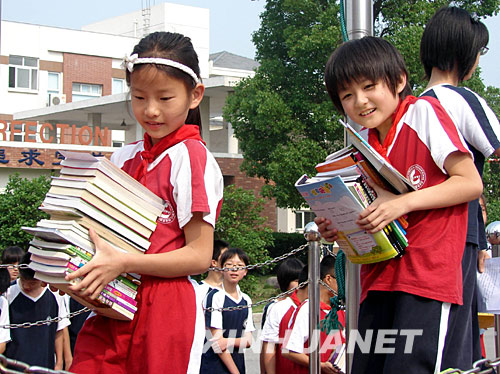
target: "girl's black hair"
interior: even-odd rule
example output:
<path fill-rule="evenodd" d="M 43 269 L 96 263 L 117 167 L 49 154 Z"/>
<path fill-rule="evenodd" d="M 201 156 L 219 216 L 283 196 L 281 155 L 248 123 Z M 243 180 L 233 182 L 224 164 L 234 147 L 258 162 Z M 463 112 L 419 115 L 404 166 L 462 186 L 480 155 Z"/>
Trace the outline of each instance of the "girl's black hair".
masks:
<path fill-rule="evenodd" d="M 383 80 L 394 95 L 397 93 L 397 86 L 401 81 L 403 74 L 408 79 L 408 74 L 404 60 L 398 50 L 391 43 L 381 38 L 368 36 L 360 39 L 352 40 L 345 42 L 332 53 L 326 65 L 325 72 L 325 82 L 327 90 L 332 101 L 336 108 L 343 114 L 345 114 L 338 93 L 340 90 L 344 90 L 352 82 L 358 82 L 365 79 L 374 82 Z M 399 95 L 402 100 L 411 93 L 411 89 L 407 81 L 406 87 Z"/>
<path fill-rule="evenodd" d="M 234 257 L 238 255 L 239 259 L 243 261 L 246 267 L 249 263 L 249 258 L 247 254 L 242 249 L 238 248 L 230 248 L 224 252 L 221 256 L 220 260 L 222 267 L 229 260 Z"/>
<path fill-rule="evenodd" d="M 289 286 L 292 281 L 298 280 L 301 271 L 304 265 L 299 259 L 295 258 L 289 258 L 281 263 L 277 271 L 277 277 L 278 283 L 282 292 L 288 291 Z"/>
<path fill-rule="evenodd" d="M 134 48 L 132 54 L 137 54 L 139 58 L 153 57 L 169 59 L 183 64 L 192 69 L 201 81 L 199 62 L 197 54 L 191 42 L 190 38 L 178 33 L 164 32 L 154 32 L 144 37 Z M 191 76 L 179 69 L 165 65 L 155 64 L 156 68 L 165 72 L 169 75 L 182 80 L 189 90 L 193 89 L 197 85 Z M 201 133 L 201 116 L 199 106 L 194 109 L 190 109 L 187 117 L 185 123 L 190 124 L 198 125 Z M 148 64 L 136 64 L 133 71 L 145 68 Z M 130 87 L 130 72 L 126 69 L 126 81 Z"/>
<path fill-rule="evenodd" d="M 21 247 L 17 246 L 10 246 L 5 248 L 2 254 L 1 259 L 1 263 L 4 264 L 12 264 L 19 263 L 23 257 L 25 253 L 25 252 Z"/>
<path fill-rule="evenodd" d="M 427 78 L 430 78 L 433 69 L 435 67 L 443 71 L 452 71 L 456 65 L 458 74 L 459 81 L 463 81 L 472 69 L 479 54 L 482 48 L 487 46 L 489 39 L 488 31 L 485 25 L 481 21 L 471 16 L 466 10 L 451 6 L 439 9 L 432 17 L 426 25 L 421 41 L 420 48 L 420 59 L 423 65 Z"/>

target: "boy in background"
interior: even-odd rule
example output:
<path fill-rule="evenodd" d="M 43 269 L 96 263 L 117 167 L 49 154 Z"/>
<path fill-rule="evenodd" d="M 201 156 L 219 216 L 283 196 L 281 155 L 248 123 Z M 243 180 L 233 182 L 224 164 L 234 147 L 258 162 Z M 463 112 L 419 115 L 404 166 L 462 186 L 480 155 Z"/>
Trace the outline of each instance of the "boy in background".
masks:
<path fill-rule="evenodd" d="M 210 329 L 213 343 L 207 352 L 203 353 L 200 373 L 210 374 L 215 373 L 245 373 L 244 355 L 241 349 L 250 347 L 252 339 L 251 333 L 255 330 L 251 308 L 244 308 L 239 310 L 223 311 L 216 310 L 206 312 L 207 319 L 206 324 Z M 245 268 L 241 270 L 231 270 L 223 272 L 223 282 L 220 290 L 214 289 L 208 294 L 206 307 L 216 309 L 232 307 L 246 307 L 252 304 L 250 297 L 241 291 L 238 284 L 248 272 Z M 242 250 L 238 248 L 230 248 L 222 254 L 220 261 L 223 267 L 243 267 L 249 264 L 248 255 Z"/>
<path fill-rule="evenodd" d="M 280 359 L 279 344 L 279 328 L 282 318 L 291 307 L 297 307 L 301 302 L 298 298 L 295 292 L 281 300 L 267 305 L 263 313 L 263 320 L 261 338 L 262 342 L 261 353 L 260 352 L 261 373 L 271 374 L 278 373 L 279 365 L 276 361 Z M 304 265 L 299 259 L 293 258 L 289 258 L 279 265 L 277 273 L 277 278 L 281 292 L 285 292 L 295 287 L 299 284 L 298 279 Z"/>
<path fill-rule="evenodd" d="M 403 257 L 361 267 L 361 302 L 358 319 L 358 332 L 363 340 L 367 333 L 373 333 L 369 353 L 355 346 L 351 373 L 424 373 L 440 372 L 449 352 L 456 345 L 450 340 L 445 340 L 449 319 L 455 317 L 450 305 L 463 303 L 461 258 L 464 250 L 467 224 L 467 202 L 478 198 L 482 191 L 482 182 L 466 145 L 449 116 L 436 99 L 428 97 L 417 98 L 409 96 L 408 75 L 403 58 L 390 43 L 380 38 L 366 37 L 344 43 L 331 55 L 325 70 L 325 81 L 329 95 L 337 109 L 355 122 L 369 130 L 368 138 L 369 144 L 412 183 L 416 191 L 395 195 L 376 186 L 377 199 L 361 213 L 356 223 L 362 229 L 374 233 L 401 216 L 408 215 L 407 237 L 409 244 Z M 417 330 L 423 334 L 415 336 L 410 354 L 406 353 L 407 336 L 402 334 L 395 335 L 392 353 L 375 351 L 378 334 L 383 334 L 388 328 L 397 331 Z M 338 238 L 336 228 L 323 217 L 317 217 L 315 221 L 323 238 L 331 242 Z"/>
<path fill-rule="evenodd" d="M 59 370 L 63 369 L 63 329 L 71 323 L 65 318 L 59 322 L 46 325 L 36 326 L 25 329 L 21 328 L 11 330 L 11 341 L 7 345 L 5 356 L 29 364 Z M 65 317 L 67 313 L 62 297 L 52 292 L 45 283 L 34 278 L 34 271 L 28 268 L 20 268 L 20 277 L 10 289 L 8 295 L 10 318 L 11 323 L 15 324 L 27 322 L 34 322 L 48 318 Z M 21 264 L 30 264 L 31 253 L 26 253 L 21 260 Z"/>
<path fill-rule="evenodd" d="M 200 294 L 204 297 L 214 288 L 220 288 L 222 283 L 223 277 L 222 272 L 217 271 L 209 270 L 207 275 L 205 279 L 200 282 Z M 212 258 L 210 267 L 221 267 L 220 260 L 220 256 L 229 248 L 229 243 L 223 240 L 214 240 Z"/>
<path fill-rule="evenodd" d="M 291 330 L 288 334 L 288 339 L 283 345 L 282 356 L 287 359 L 292 361 L 298 365 L 298 369 L 293 371 L 295 373 L 302 373 L 307 374 L 309 369 L 309 357 L 305 352 L 309 342 L 309 301 L 307 298 L 298 308 L 292 322 Z M 323 320 L 331 309 L 330 300 L 334 295 L 330 290 L 337 292 L 337 284 L 335 274 L 335 263 L 336 257 L 329 255 L 323 258 L 320 264 L 320 278 L 330 289 L 322 285 L 320 285 L 320 320 Z M 328 338 L 328 334 L 322 331 L 320 333 L 320 346 L 322 350 L 320 359 L 321 363 L 321 371 L 324 373 L 336 373 L 338 372 L 328 360 L 336 344 L 344 343 L 342 335 L 335 336 L 327 348 L 323 347 Z M 345 315 L 343 311 L 338 311 L 338 318 L 341 325 L 345 326 Z"/>

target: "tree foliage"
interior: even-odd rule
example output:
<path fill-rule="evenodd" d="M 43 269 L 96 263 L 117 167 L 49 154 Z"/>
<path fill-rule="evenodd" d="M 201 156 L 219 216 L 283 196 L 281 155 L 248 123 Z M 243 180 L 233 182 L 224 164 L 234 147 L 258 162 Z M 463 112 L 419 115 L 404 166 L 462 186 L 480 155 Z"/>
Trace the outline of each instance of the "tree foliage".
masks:
<path fill-rule="evenodd" d="M 243 80 L 229 98 L 224 109 L 224 116 L 232 125 L 244 157 L 242 168 L 248 175 L 262 178 L 267 182 L 262 191 L 263 196 L 275 198 L 279 207 L 299 208 L 304 202 L 293 186 L 302 173 L 314 174 L 314 165 L 330 153 L 342 147 L 344 139 L 343 131 L 337 120 L 338 116 L 326 93 L 323 81 L 324 66 L 330 54 L 341 42 L 339 5 L 336 1 L 324 0 L 268 0 L 261 16 L 261 27 L 252 35 L 256 49 L 256 58 L 261 64 L 253 78 Z M 444 1 L 404 0 L 374 0 L 374 25 L 375 35 L 382 36 L 393 43 L 402 53 L 407 63 L 411 84 L 417 95 L 425 88 L 424 72 L 419 60 L 419 45 L 424 25 L 436 10 L 450 2 Z M 500 8 L 500 0 L 481 1 L 466 0 L 453 3 L 481 17 L 496 14 Z M 500 93 L 498 89 L 484 86 L 478 73 L 466 84 L 487 99 L 498 115 L 500 107 Z"/>
<path fill-rule="evenodd" d="M 32 236 L 21 229 L 22 226 L 34 226 L 41 219 L 48 218 L 48 215 L 39 209 L 44 198 L 50 186 L 50 178 L 43 176 L 30 180 L 26 178 L 21 178 L 17 173 L 9 176 L 9 180 L 6 186 L 4 193 L 0 194 L 0 244 L 2 249 L 8 246 L 16 245 L 26 249 Z"/>
<path fill-rule="evenodd" d="M 264 200 L 255 196 L 253 192 L 231 185 L 224 188 L 224 198 L 219 218 L 216 224 L 215 231 L 215 238 L 228 241 L 231 247 L 238 247 L 245 251 L 249 256 L 251 264 L 262 262 L 270 259 L 266 248 L 270 247 L 273 243 L 272 230 L 265 226 L 266 218 L 261 216 Z M 246 292 L 252 293 L 252 285 L 256 284 L 250 273 L 244 280 L 242 284 Z"/>

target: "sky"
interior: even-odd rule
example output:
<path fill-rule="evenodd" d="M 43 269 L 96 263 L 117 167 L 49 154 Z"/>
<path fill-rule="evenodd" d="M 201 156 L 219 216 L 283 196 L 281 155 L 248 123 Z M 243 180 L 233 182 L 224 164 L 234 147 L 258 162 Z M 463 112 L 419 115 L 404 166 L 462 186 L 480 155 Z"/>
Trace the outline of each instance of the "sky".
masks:
<path fill-rule="evenodd" d="M 141 9 L 143 0 L 22 0 L 0 0 L 1 14 L 1 19 L 6 20 L 77 29 L 85 25 Z M 258 29 L 260 24 L 260 15 L 264 9 L 265 0 L 170 0 L 168 2 L 210 9 L 210 53 L 226 51 L 250 58 L 255 57 L 255 48 L 251 40 L 252 33 Z M 485 84 L 500 87 L 500 74 L 498 70 L 498 61 L 500 61 L 500 36 L 500 15 L 484 20 L 490 34 L 489 52 L 479 60 L 482 71 L 482 76 Z M 159 0 L 149 0 L 151 6 L 165 1 Z"/>

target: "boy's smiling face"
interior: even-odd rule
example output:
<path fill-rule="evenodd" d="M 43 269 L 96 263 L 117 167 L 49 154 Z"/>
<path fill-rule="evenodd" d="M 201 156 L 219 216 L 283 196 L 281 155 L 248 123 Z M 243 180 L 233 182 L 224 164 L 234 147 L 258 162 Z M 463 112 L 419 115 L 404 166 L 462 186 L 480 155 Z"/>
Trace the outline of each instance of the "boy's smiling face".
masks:
<path fill-rule="evenodd" d="M 399 104 L 399 93 L 402 92 L 406 84 L 406 78 L 402 77 L 401 82 L 397 85 L 395 94 L 393 94 L 387 84 L 382 80 L 374 82 L 370 80 L 364 79 L 357 81 L 354 80 L 347 84 L 345 89 L 339 89 L 338 94 L 345 113 L 349 118 L 358 124 L 366 128 L 377 128 L 383 139 L 392 125 L 392 117 Z"/>
<path fill-rule="evenodd" d="M 237 284 L 247 273 L 246 269 L 242 270 L 234 270 L 236 271 L 231 270 L 223 272 L 224 280 L 225 282 Z M 247 265 L 236 255 L 228 260 L 223 264 L 223 267 L 231 268 L 232 267 L 243 267 Z"/>

